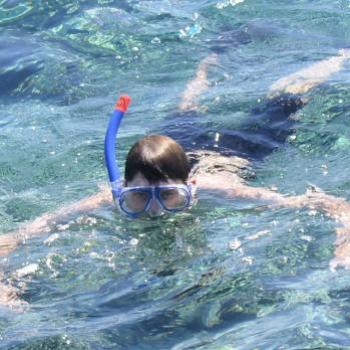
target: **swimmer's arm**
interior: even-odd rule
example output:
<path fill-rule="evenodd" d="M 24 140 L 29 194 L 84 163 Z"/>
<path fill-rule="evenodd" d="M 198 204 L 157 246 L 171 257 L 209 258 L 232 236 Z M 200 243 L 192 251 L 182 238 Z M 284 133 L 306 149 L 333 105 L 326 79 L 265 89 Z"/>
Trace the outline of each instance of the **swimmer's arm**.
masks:
<path fill-rule="evenodd" d="M 273 206 L 279 206 L 289 208 L 305 208 L 316 209 L 324 213 L 334 219 L 340 226 L 336 228 L 336 235 L 334 257 L 329 266 L 333 269 L 337 267 L 344 267 L 350 270 L 350 203 L 344 199 L 340 198 L 320 192 L 312 192 L 308 191 L 305 195 L 287 196 L 282 194 L 265 188 L 249 186 L 233 174 L 231 181 L 225 176 L 219 175 L 208 176 L 207 178 L 203 177 L 199 183 L 197 180 L 197 186 L 205 189 L 218 191 L 223 195 L 232 198 L 238 198 L 260 200 L 268 202 Z"/>
<path fill-rule="evenodd" d="M 350 270 L 350 203 L 343 198 L 339 197 L 335 197 L 322 192 L 314 192 L 308 193 L 307 196 L 311 206 L 324 212 L 335 220 L 338 225 L 336 229 L 336 239 L 334 243 L 335 246 L 334 257 L 330 263 L 330 267 L 334 269 L 338 267 L 343 267 Z"/>
<path fill-rule="evenodd" d="M 208 190 L 216 191 L 225 197 L 258 200 L 266 201 L 266 202 L 285 207 L 296 208 L 306 206 L 305 199 L 303 196 L 286 196 L 272 190 L 266 188 L 249 186 L 236 174 L 227 174 L 229 173 L 222 174 L 219 173 L 206 176 L 201 176 L 200 178 L 196 179 L 197 187 Z"/>
<path fill-rule="evenodd" d="M 181 96 L 181 100 L 179 105 L 179 109 L 183 111 L 198 110 L 197 101 L 198 97 L 203 93 L 209 88 L 209 84 L 207 76 L 207 72 L 210 66 L 216 64 L 218 59 L 218 55 L 213 53 L 201 61 L 198 67 L 194 78 L 189 82 L 188 82 L 184 91 Z"/>
<path fill-rule="evenodd" d="M 334 257 L 330 263 L 330 268 L 333 270 L 340 266 L 350 270 L 350 203 L 345 200 L 345 199 L 326 194 L 322 192 L 308 192 L 304 195 L 294 196 L 285 196 L 279 193 L 262 188 L 255 188 L 244 185 L 240 188 L 229 191 L 230 196 L 234 196 L 255 199 L 259 199 L 271 202 L 275 205 L 290 208 L 305 208 L 316 209 L 324 213 L 333 219 L 339 225 L 335 230 L 336 236 L 334 253 Z"/>
<path fill-rule="evenodd" d="M 6 234 L 0 234 L 0 257 L 8 255 L 12 251 L 20 244 L 26 240 L 42 234 L 48 233 L 53 229 L 55 225 L 69 220 L 77 215 L 90 212 L 102 206 L 107 206 L 113 204 L 110 191 L 105 185 L 100 192 L 94 195 L 84 198 L 79 201 L 59 209 L 52 213 L 45 213 L 32 221 L 25 223 L 15 230 Z"/>
<path fill-rule="evenodd" d="M 4 282 L 4 283 L 0 282 L 0 305 L 4 305 L 8 307 L 18 311 L 22 311 L 26 303 L 26 302 L 18 298 L 18 292 L 19 292 L 18 288 L 17 288 L 13 286 L 9 283 Z M 0 272 L 0 281 L 4 280 L 3 274 L 4 273 Z"/>
<path fill-rule="evenodd" d="M 296 207 L 301 206 L 301 197 L 299 196 L 287 197 L 275 191 L 266 188 L 249 186 L 237 173 L 219 172 L 212 174 L 207 174 L 202 171 L 194 178 L 197 188 L 207 190 L 214 191 L 225 197 L 232 198 L 240 198 L 245 199 L 260 200 L 287 207 Z"/>
<path fill-rule="evenodd" d="M 308 92 L 313 88 L 327 80 L 332 75 L 339 71 L 350 57 L 350 49 L 342 49 L 337 56 L 334 56 L 311 65 L 287 76 L 281 78 L 271 85 L 269 89 L 268 97 L 272 98 L 284 93 L 297 94 L 304 94 Z"/>

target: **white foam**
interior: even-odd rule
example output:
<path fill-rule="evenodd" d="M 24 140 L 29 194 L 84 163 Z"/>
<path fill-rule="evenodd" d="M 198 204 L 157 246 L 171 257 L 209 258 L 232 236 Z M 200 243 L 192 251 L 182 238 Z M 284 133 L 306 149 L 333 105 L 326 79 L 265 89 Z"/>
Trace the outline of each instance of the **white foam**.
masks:
<path fill-rule="evenodd" d="M 39 265 L 35 263 L 33 263 L 28 265 L 27 265 L 20 269 L 16 270 L 16 276 L 19 278 L 32 274 L 33 274 L 39 269 Z"/>
<path fill-rule="evenodd" d="M 234 6 L 240 3 L 242 3 L 245 1 L 243 0 L 224 0 L 226 1 L 221 1 L 216 4 L 216 8 L 221 9 L 222 9 L 229 6 Z"/>

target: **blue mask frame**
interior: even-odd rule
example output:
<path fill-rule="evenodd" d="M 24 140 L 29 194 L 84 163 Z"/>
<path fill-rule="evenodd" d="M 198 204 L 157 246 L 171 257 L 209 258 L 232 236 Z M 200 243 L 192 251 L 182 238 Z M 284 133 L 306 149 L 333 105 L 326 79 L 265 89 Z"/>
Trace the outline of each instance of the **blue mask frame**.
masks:
<path fill-rule="evenodd" d="M 136 218 L 140 216 L 149 211 L 152 200 L 156 200 L 159 206 L 163 212 L 174 213 L 182 211 L 190 207 L 192 203 L 192 186 L 183 184 L 170 184 L 172 185 L 149 186 L 124 187 L 120 187 L 112 191 L 115 200 L 121 212 L 128 216 L 132 218 Z M 130 191 L 135 192 L 142 192 L 147 194 L 148 198 L 144 205 L 143 209 L 137 212 L 132 211 L 128 211 L 123 204 L 123 194 Z M 186 201 L 184 205 L 179 208 L 168 208 L 164 203 L 161 197 L 161 191 L 170 189 L 179 189 L 185 191 L 186 195 Z"/>

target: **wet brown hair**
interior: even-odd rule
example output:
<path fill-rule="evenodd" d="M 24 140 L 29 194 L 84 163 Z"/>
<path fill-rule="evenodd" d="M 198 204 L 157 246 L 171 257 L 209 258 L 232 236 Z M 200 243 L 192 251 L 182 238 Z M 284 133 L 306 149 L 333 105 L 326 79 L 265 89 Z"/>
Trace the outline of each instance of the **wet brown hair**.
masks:
<path fill-rule="evenodd" d="M 140 173 L 152 184 L 170 179 L 175 180 L 180 180 L 184 183 L 187 181 L 190 170 L 190 163 L 182 147 L 176 141 L 169 137 L 161 135 L 151 135 L 143 138 L 134 144 L 128 153 L 125 168 L 125 178 L 126 182 L 132 181 L 135 176 Z"/>

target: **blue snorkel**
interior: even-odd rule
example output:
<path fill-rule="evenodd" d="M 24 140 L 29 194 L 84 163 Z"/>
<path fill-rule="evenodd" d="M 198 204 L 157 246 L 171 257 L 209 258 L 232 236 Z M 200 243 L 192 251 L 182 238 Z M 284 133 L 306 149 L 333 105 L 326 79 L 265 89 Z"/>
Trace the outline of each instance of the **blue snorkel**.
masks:
<path fill-rule="evenodd" d="M 115 108 L 109 122 L 105 137 L 104 150 L 106 166 L 107 167 L 109 179 L 111 186 L 113 198 L 115 198 L 122 184 L 120 173 L 116 160 L 116 156 L 115 147 L 117 134 L 120 126 L 121 121 L 131 101 L 131 97 L 124 95 L 119 98 L 115 106 Z"/>
<path fill-rule="evenodd" d="M 124 185 L 116 160 L 116 137 L 123 117 L 129 105 L 131 100 L 129 96 L 121 96 L 116 104 L 114 111 L 110 119 L 105 138 L 104 150 L 105 160 L 112 192 L 113 198 L 119 210 L 128 217 L 134 219 L 145 213 L 152 217 L 161 216 L 165 212 L 173 213 L 185 210 L 191 206 L 192 200 L 192 192 L 191 185 L 175 183 L 158 184 L 157 186 L 150 185 L 129 187 Z"/>

